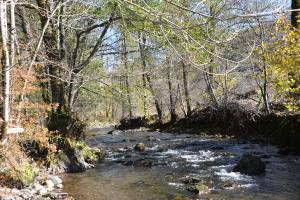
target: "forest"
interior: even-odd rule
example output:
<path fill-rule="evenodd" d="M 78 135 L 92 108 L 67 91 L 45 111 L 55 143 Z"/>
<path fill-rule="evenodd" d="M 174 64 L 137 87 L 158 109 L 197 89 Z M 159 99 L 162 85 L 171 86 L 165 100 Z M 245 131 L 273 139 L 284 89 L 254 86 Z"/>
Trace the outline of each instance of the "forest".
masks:
<path fill-rule="evenodd" d="M 0 92 L 0 199 L 96 199 L 128 200 L 155 199 L 299 199 L 300 176 L 300 0 L 84 0 L 0 0 L 1 50 L 0 57 L 1 79 Z"/>

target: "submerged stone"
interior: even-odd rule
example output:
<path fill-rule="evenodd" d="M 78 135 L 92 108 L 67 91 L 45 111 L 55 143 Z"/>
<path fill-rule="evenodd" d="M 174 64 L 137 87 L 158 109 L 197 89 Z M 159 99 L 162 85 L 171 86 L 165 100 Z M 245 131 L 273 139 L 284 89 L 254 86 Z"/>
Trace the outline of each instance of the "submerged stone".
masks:
<path fill-rule="evenodd" d="M 139 143 L 135 145 L 134 150 L 139 151 L 144 151 L 145 149 L 145 145 L 143 143 Z"/>
<path fill-rule="evenodd" d="M 136 167 L 152 167 L 153 164 L 151 160 L 147 159 L 141 159 L 134 161 L 133 166 Z"/>

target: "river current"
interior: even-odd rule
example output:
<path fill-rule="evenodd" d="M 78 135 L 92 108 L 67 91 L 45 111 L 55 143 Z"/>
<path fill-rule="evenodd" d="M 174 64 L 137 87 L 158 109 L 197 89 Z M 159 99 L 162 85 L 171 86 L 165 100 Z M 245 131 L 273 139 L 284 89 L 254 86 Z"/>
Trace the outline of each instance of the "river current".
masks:
<path fill-rule="evenodd" d="M 183 134 L 137 131 L 116 131 L 112 134 L 106 134 L 110 129 L 96 128 L 89 131 L 87 141 L 91 146 L 96 147 L 101 144 L 108 150 L 106 158 L 93 169 L 83 173 L 64 175 L 64 190 L 78 200 L 136 200 L 199 199 L 249 199 L 300 200 L 300 158 L 295 156 L 283 156 L 277 153 L 277 148 L 270 145 L 250 143 L 233 139 L 217 138 L 193 134 Z M 258 176 L 247 176 L 231 170 L 245 152 L 261 157 L 263 161 L 267 163 L 266 173 Z M 192 192 L 188 189 L 196 180 L 209 189 L 199 194 Z M 135 151 L 134 146 L 142 141 L 146 147 L 145 151 Z"/>

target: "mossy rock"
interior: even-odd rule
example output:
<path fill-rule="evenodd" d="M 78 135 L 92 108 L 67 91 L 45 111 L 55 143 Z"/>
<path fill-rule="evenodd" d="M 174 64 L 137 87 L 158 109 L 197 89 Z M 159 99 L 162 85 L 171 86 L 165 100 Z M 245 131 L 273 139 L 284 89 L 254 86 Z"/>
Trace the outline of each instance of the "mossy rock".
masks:
<path fill-rule="evenodd" d="M 139 151 L 144 151 L 145 150 L 145 146 L 144 143 L 139 143 L 135 145 L 134 150 Z"/>

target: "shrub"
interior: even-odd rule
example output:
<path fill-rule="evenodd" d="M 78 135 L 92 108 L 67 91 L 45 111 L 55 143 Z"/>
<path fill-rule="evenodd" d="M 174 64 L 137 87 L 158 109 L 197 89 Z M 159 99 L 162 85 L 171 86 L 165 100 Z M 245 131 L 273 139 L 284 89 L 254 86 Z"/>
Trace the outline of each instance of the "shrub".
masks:
<path fill-rule="evenodd" d="M 5 177 L 5 178 L 8 182 L 7 184 L 19 185 L 24 186 L 29 185 L 34 179 L 38 171 L 36 165 L 30 161 L 21 149 L 19 145 L 16 143 L 9 143 L 11 144 L 6 147 L 2 147 L 0 153 L 1 156 L 0 169 L 1 176 Z M 5 184 L 7 183 L 2 183 Z"/>

